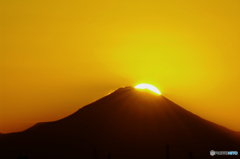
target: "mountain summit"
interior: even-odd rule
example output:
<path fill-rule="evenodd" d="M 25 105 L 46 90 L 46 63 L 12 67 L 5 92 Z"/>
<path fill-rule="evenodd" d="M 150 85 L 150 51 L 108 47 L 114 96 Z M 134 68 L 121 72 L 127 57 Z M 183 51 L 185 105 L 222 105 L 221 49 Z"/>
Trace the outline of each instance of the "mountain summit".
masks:
<path fill-rule="evenodd" d="M 209 154 L 210 150 L 239 151 L 240 142 L 235 132 L 206 120 L 182 108 L 165 97 L 161 95 L 154 95 L 148 92 L 137 90 L 131 86 L 118 89 L 112 93 L 80 109 L 71 115 L 60 120 L 52 122 L 39 123 L 28 129 L 19 133 L 13 133 L 0 136 L 1 149 L 5 150 L 0 156 L 1 158 L 12 159 L 14 155 L 9 154 L 11 149 L 11 154 L 17 154 L 26 150 L 30 159 L 47 158 L 60 158 L 64 156 L 68 158 L 89 158 L 101 159 L 105 158 L 109 152 L 113 158 L 121 158 L 125 159 L 136 158 L 165 158 L 171 156 L 171 158 L 187 158 L 190 153 L 197 158 L 206 158 L 211 157 Z M 169 152 L 166 156 L 166 146 Z"/>

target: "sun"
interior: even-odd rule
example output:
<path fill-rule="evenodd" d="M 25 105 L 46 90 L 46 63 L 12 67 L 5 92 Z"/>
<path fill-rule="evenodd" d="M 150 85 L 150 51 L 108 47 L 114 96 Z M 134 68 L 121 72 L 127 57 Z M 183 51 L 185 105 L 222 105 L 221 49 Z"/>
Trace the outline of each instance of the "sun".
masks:
<path fill-rule="evenodd" d="M 135 86 L 135 88 L 140 89 L 147 89 L 159 95 L 161 95 L 161 92 L 154 86 L 150 84 L 143 83 L 141 84 L 137 84 L 139 85 Z"/>

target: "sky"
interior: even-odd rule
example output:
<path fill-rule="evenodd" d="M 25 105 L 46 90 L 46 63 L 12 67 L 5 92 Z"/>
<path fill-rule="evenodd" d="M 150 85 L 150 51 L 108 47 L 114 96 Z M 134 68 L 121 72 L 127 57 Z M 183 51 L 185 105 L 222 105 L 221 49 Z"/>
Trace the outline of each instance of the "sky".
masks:
<path fill-rule="evenodd" d="M 118 88 L 124 86 L 134 86 L 140 83 L 148 83 L 157 87 L 164 96 L 188 110 L 206 119 L 236 131 L 240 131 L 240 61 L 240 0 L 234 0 L 100 0 L 0 0 L 0 132 L 5 133 L 23 131 L 38 122 L 55 121 L 71 114 L 87 104 L 91 103 Z"/>

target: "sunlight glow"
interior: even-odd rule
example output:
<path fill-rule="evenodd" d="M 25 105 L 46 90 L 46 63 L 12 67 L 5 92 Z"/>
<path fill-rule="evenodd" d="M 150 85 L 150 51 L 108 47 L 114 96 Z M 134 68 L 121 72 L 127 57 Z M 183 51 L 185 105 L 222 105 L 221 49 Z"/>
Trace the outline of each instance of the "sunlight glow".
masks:
<path fill-rule="evenodd" d="M 139 85 L 135 86 L 135 88 L 140 89 L 147 89 L 157 94 L 161 95 L 161 92 L 154 86 L 150 84 L 147 84 L 143 83 L 141 84 L 137 84 Z"/>

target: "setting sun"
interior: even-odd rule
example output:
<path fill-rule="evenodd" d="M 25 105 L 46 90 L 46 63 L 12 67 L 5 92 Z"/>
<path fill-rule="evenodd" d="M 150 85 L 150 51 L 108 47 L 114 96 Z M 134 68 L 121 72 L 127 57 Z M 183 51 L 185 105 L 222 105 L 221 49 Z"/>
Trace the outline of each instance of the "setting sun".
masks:
<path fill-rule="evenodd" d="M 141 84 L 137 84 L 139 85 L 135 86 L 135 88 L 140 89 L 147 89 L 157 94 L 161 95 L 161 92 L 154 86 L 150 84 L 147 84 L 143 83 Z"/>

